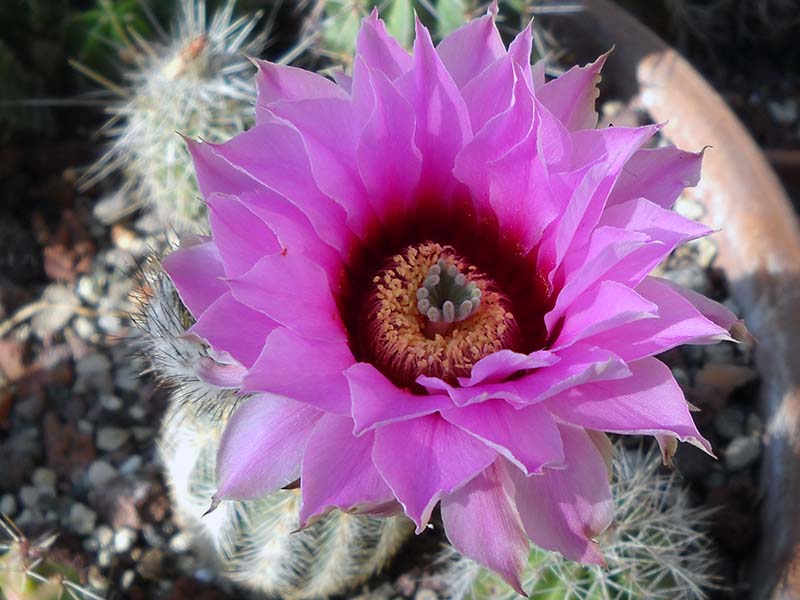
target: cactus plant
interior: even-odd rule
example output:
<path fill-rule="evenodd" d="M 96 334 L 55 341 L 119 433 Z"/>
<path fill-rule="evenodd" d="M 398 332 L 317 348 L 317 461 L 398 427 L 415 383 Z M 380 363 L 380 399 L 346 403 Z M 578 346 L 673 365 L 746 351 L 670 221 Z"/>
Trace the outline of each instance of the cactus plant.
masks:
<path fill-rule="evenodd" d="M 675 472 L 662 473 L 658 451 L 626 450 L 618 445 L 614 465 L 614 479 L 612 487 L 616 508 L 616 520 L 600 540 L 607 566 L 585 566 L 563 559 L 560 555 L 533 548 L 522 584 L 532 599 L 600 600 L 645 598 L 655 600 L 706 598 L 706 591 L 715 586 L 713 571 L 715 556 L 712 540 L 703 532 L 710 513 L 709 509 L 691 507 L 687 489 L 681 487 Z M 497 576 L 448 548 L 440 559 L 446 565 L 438 578 L 452 600 L 514 600 L 521 597 Z"/>
<path fill-rule="evenodd" d="M 428 25 L 433 35 L 439 39 L 466 23 L 469 19 L 485 11 L 489 2 L 474 0 L 317 0 L 306 23 L 300 47 L 308 46 L 313 54 L 333 64 L 349 68 L 354 53 L 356 36 L 362 17 L 367 15 L 373 8 L 378 8 L 386 22 L 388 31 L 409 50 L 413 40 L 415 15 Z M 531 0 L 498 0 L 499 12 L 498 27 L 511 37 L 522 28 L 537 14 L 559 14 L 581 10 L 580 3 L 556 1 L 535 2 Z M 553 58 L 557 45 L 554 38 L 534 20 L 533 33 L 535 54 L 539 58 Z M 553 63 L 550 68 L 554 74 L 559 72 Z"/>
<path fill-rule="evenodd" d="M 176 133 L 216 141 L 224 140 L 245 129 L 250 122 L 255 93 L 250 64 L 245 54 L 257 55 L 264 47 L 267 31 L 255 32 L 261 18 L 260 13 L 238 17 L 234 16 L 235 0 L 227 0 L 208 24 L 205 0 L 181 0 L 178 20 L 171 38 L 159 44 L 148 42 L 131 31 L 133 39 L 125 49 L 134 62 L 132 70 L 124 75 L 130 87 L 124 88 L 105 82 L 118 98 L 108 110 L 113 115 L 102 130 L 111 138 L 110 147 L 87 172 L 83 182 L 87 188 L 115 171 L 122 171 L 124 178 L 125 213 L 144 205 L 151 207 L 167 231 L 203 228 L 206 207 L 200 199 L 190 160 L 183 141 Z"/>
<path fill-rule="evenodd" d="M 60 600 L 64 598 L 75 600 L 102 600 L 98 595 L 74 582 L 77 574 L 70 566 L 53 560 L 48 556 L 50 549 L 58 536 L 54 534 L 46 534 L 34 540 L 29 539 L 4 515 L 0 515 L 0 533 L 4 534 L 0 542 L 0 600 Z"/>
<path fill-rule="evenodd" d="M 238 401 L 236 393 L 207 385 L 197 375 L 197 366 L 207 354 L 204 346 L 184 333 L 191 320 L 167 277 L 154 266 L 145 276 L 146 299 L 136 320 L 141 331 L 140 348 L 155 376 L 170 388 L 172 398 L 160 438 L 160 453 L 178 521 L 195 534 L 196 545 L 214 562 L 223 576 L 249 589 L 289 599 L 326 598 L 361 584 L 384 566 L 411 534 L 413 527 L 404 517 L 377 518 L 334 512 L 298 532 L 299 489 L 286 489 L 256 501 L 222 503 L 216 511 L 202 517 L 216 488 L 214 469 L 219 440 L 231 411 Z"/>

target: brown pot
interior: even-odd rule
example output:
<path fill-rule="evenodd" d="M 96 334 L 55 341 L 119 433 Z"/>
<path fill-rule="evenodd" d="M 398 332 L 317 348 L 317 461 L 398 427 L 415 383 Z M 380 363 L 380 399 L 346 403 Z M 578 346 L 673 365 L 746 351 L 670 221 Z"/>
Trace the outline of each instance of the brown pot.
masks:
<path fill-rule="evenodd" d="M 761 477 L 761 536 L 752 571 L 752 599 L 800 599 L 800 231 L 796 216 L 783 188 L 755 142 L 725 102 L 685 59 L 636 19 L 609 0 L 583 0 L 585 11 L 568 22 L 570 41 L 579 40 L 578 52 L 587 52 L 585 58 L 594 57 L 612 46 L 616 47 L 605 68 L 606 81 L 610 81 L 614 95 L 645 105 L 654 122 L 668 122 L 664 133 L 681 148 L 692 150 L 713 146 L 705 154 L 702 180 L 698 190 L 709 212 L 707 222 L 721 231 L 714 236 L 720 247 L 718 262 L 729 278 L 732 295 L 743 311 L 743 317 L 757 341 L 756 362 L 762 377 L 760 408 L 767 427 Z"/>

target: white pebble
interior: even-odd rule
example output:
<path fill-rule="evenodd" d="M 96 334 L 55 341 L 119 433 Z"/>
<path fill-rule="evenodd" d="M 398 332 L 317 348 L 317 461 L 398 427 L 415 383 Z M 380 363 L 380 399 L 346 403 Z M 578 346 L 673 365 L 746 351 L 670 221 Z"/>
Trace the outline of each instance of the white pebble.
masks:
<path fill-rule="evenodd" d="M 15 497 L 11 494 L 4 494 L 0 499 L 0 513 L 5 514 L 9 516 L 13 516 L 16 512 L 17 508 L 17 503 Z"/>
<path fill-rule="evenodd" d="M 37 488 L 48 490 L 54 490 L 56 485 L 57 477 L 55 472 L 46 468 L 40 467 L 35 470 L 32 477 L 32 481 Z"/>
<path fill-rule="evenodd" d="M 19 497 L 24 507 L 33 509 L 37 508 L 41 491 L 36 486 L 23 486 L 20 490 Z"/>
<path fill-rule="evenodd" d="M 122 399 L 115 395 L 111 394 L 102 394 L 100 397 L 100 401 L 103 407 L 107 410 L 114 412 L 119 410 L 123 407 L 123 403 Z"/>
<path fill-rule="evenodd" d="M 119 472 L 123 475 L 132 475 L 137 472 L 140 468 L 143 462 L 141 457 L 137 455 L 133 455 L 123 462 L 119 467 Z"/>
<path fill-rule="evenodd" d="M 74 532 L 80 535 L 87 535 L 91 533 L 95 526 L 97 515 L 90 509 L 86 506 L 80 503 L 76 503 L 71 506 L 68 520 L 70 527 Z"/>
<path fill-rule="evenodd" d="M 117 475 L 116 470 L 107 462 L 102 460 L 96 460 L 89 467 L 87 476 L 89 481 L 90 486 L 94 489 L 101 489 Z"/>
<path fill-rule="evenodd" d="M 112 529 L 107 525 L 101 525 L 94 531 L 93 535 L 96 540 L 98 544 L 101 548 L 105 548 L 110 546 L 113 540 L 114 533 Z"/>
<path fill-rule="evenodd" d="M 130 438 L 130 431 L 115 427 L 103 427 L 98 430 L 96 444 L 99 449 L 108 452 L 114 451 L 122 447 Z"/>
<path fill-rule="evenodd" d="M 191 548 L 192 538 L 188 532 L 182 531 L 172 537 L 169 542 L 169 548 L 175 553 L 182 553 L 186 552 Z"/>
<path fill-rule="evenodd" d="M 120 529 L 114 534 L 113 547 L 115 553 L 119 554 L 127 552 L 132 548 L 137 536 L 136 532 L 130 528 L 125 527 Z"/>

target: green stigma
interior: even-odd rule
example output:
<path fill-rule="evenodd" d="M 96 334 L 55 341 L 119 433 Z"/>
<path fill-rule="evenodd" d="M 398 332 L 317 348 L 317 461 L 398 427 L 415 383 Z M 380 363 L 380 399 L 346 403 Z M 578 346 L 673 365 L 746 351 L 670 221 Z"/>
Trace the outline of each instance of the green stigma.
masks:
<path fill-rule="evenodd" d="M 427 319 L 429 326 L 425 331 L 432 336 L 438 333 L 444 335 L 456 323 L 466 320 L 476 312 L 480 306 L 482 293 L 475 282 L 469 281 L 465 275 L 460 273 L 456 265 L 447 263 L 444 259 L 440 258 L 437 263 L 430 267 L 421 287 L 416 292 L 417 308 Z"/>

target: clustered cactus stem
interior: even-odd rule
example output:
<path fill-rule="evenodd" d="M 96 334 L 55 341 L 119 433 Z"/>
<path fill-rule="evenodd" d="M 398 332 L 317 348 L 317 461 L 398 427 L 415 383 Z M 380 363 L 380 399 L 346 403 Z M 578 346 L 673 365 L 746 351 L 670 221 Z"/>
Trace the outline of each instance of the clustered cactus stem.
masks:
<path fill-rule="evenodd" d="M 708 591 L 718 585 L 713 573 L 716 562 L 714 544 L 705 531 L 713 509 L 692 506 L 687 490 L 681 486 L 678 475 L 673 471 L 666 472 L 662 467 L 659 453 L 655 450 L 626 450 L 621 444 L 616 447 L 612 488 L 616 510 L 616 520 L 603 535 L 600 544 L 607 562 L 606 566 L 586 566 L 566 560 L 558 554 L 532 549 L 522 583 L 531 599 L 588 600 L 616 600 L 642 598 L 656 600 L 705 599 Z M 517 600 L 520 596 L 496 575 L 448 548 L 439 559 L 446 566 L 437 578 L 452 600 Z"/>
<path fill-rule="evenodd" d="M 413 531 L 413 525 L 405 517 L 375 518 L 334 511 L 299 532 L 298 514 L 300 495 L 298 489 L 285 489 L 255 501 L 225 502 L 209 515 L 203 516 L 216 489 L 215 464 L 220 438 L 230 415 L 239 400 L 235 392 L 214 387 L 202 381 L 197 374 L 197 365 L 208 356 L 206 347 L 186 332 L 192 318 L 181 303 L 171 282 L 154 262 L 143 269 L 141 310 L 134 319 L 140 330 L 139 349 L 153 375 L 170 391 L 170 403 L 159 440 L 159 449 L 178 522 L 194 534 L 198 551 L 216 565 L 220 574 L 247 589 L 290 599 L 325 598 L 342 593 L 364 582 L 388 563 Z"/>
<path fill-rule="evenodd" d="M 0 514 L 0 532 L 3 536 L 0 540 L 0 598 L 34 600 L 60 600 L 64 598 L 75 600 L 102 600 L 102 598 L 86 588 L 73 581 L 72 570 L 69 566 L 58 563 L 50 559 L 49 553 L 59 534 L 48 533 L 32 540 L 26 537 L 5 514 Z"/>
<path fill-rule="evenodd" d="M 113 116 L 100 131 L 111 139 L 108 149 L 87 172 L 83 180 L 84 187 L 89 187 L 118 171 L 124 178 L 119 205 L 107 219 L 113 220 L 144 206 L 150 207 L 165 228 L 178 231 L 203 229 L 205 225 L 205 206 L 199 195 L 190 158 L 179 133 L 185 136 L 223 142 L 250 125 L 255 92 L 252 76 L 253 68 L 246 56 L 257 56 L 263 49 L 275 12 L 268 16 L 266 26 L 261 26 L 262 14 L 235 16 L 235 0 L 229 0 L 208 20 L 205 0 L 180 0 L 178 19 L 171 35 L 160 43 L 148 42 L 131 29 L 128 33 L 129 44 L 122 50 L 134 66 L 123 76 L 127 86 L 116 85 L 94 75 L 117 98 L 107 111 Z"/>

